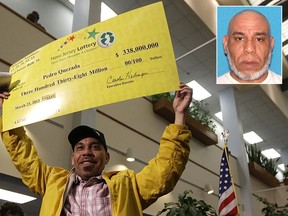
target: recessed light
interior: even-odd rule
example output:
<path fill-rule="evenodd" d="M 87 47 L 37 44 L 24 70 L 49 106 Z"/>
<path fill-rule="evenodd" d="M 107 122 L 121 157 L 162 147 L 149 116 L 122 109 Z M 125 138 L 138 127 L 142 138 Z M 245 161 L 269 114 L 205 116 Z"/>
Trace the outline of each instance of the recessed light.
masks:
<path fill-rule="evenodd" d="M 108 6 L 103 2 L 101 2 L 101 21 L 103 21 L 111 18 L 117 16 L 117 14 Z"/>
<path fill-rule="evenodd" d="M 267 3 L 266 7 L 267 6 L 276 5 L 279 1 L 280 3 L 280 0 L 272 0 L 271 2 Z"/>
<path fill-rule="evenodd" d="M 281 164 L 279 164 L 278 167 L 282 172 L 285 172 L 285 164 L 283 163 Z"/>
<path fill-rule="evenodd" d="M 222 112 L 221 110 L 220 112 L 218 112 L 214 114 L 219 120 L 223 121 L 223 117 Z"/>
<path fill-rule="evenodd" d="M 259 5 L 263 2 L 265 1 L 263 0 L 250 0 L 248 1 L 252 4 L 250 5 Z"/>
<path fill-rule="evenodd" d="M 260 152 L 269 159 L 273 159 L 281 157 L 281 155 L 273 148 L 269 148 L 271 149 L 267 149 Z"/>
<path fill-rule="evenodd" d="M 287 33 L 288 29 L 288 20 L 285 20 L 282 24 L 282 42 L 286 41 L 287 39 L 288 41 L 288 31 Z"/>
<path fill-rule="evenodd" d="M 19 193 L 13 192 L 8 190 L 0 189 L 0 200 L 4 200 L 21 204 L 29 202 L 36 199 L 35 197 L 30 196 Z"/>
<path fill-rule="evenodd" d="M 194 80 L 192 81 L 186 84 L 193 89 L 193 99 L 200 101 L 205 99 L 211 96 L 211 94 L 203 87 L 197 82 Z"/>
<path fill-rule="evenodd" d="M 283 52 L 286 57 L 288 54 L 288 44 L 287 44 L 283 46 L 282 49 Z"/>
<path fill-rule="evenodd" d="M 74 5 L 75 5 L 75 0 L 69 0 L 70 3 Z"/>
<path fill-rule="evenodd" d="M 244 134 L 243 135 L 244 140 L 250 144 L 255 144 L 263 141 L 263 139 L 257 134 L 253 131 L 249 131 L 251 132 L 248 132 Z"/>

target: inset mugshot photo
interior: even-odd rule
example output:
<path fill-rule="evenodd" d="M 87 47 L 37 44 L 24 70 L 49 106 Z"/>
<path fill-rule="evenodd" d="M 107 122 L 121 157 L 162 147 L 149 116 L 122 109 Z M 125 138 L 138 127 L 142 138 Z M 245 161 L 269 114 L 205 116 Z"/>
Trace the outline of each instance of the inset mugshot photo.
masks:
<path fill-rule="evenodd" d="M 217 6 L 217 49 L 216 84 L 282 84 L 282 6 Z"/>

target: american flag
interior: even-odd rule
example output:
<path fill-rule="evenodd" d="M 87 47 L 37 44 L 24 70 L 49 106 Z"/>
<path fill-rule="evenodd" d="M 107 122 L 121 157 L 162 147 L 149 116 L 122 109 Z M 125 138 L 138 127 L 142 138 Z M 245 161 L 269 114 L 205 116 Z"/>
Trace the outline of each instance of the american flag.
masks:
<path fill-rule="evenodd" d="M 221 159 L 220 168 L 219 190 L 219 199 L 218 206 L 219 216 L 234 216 L 239 214 L 235 188 L 234 185 L 229 164 L 228 149 L 227 145 L 225 143 L 224 147 L 223 152 Z"/>

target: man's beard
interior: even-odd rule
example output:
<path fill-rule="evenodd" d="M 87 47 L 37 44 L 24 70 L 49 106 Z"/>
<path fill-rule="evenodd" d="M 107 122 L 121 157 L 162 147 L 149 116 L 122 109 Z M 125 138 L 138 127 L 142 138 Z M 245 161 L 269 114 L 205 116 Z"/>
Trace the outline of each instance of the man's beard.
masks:
<path fill-rule="evenodd" d="M 256 80 L 262 77 L 268 70 L 270 63 L 272 54 L 271 49 L 270 49 L 268 58 L 264 66 L 259 71 L 251 73 L 252 74 L 246 74 L 238 70 L 231 60 L 230 55 L 229 48 L 227 51 L 227 55 L 229 62 L 231 71 L 236 75 L 236 77 L 240 79 L 241 80 L 249 81 Z"/>

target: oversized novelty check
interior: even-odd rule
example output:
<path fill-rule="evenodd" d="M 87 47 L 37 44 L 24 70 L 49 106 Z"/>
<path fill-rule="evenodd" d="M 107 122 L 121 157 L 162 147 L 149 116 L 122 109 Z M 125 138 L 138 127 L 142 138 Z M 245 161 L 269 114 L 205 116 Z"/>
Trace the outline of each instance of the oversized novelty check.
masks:
<path fill-rule="evenodd" d="M 142 8 L 131 11 L 108 20 L 95 24 L 57 40 L 35 51 L 11 66 L 10 71 L 12 75 L 12 83 L 19 83 L 12 91 L 10 98 L 4 104 L 4 130 L 10 129 L 43 120 L 79 111 L 98 106 L 143 96 L 151 95 L 162 92 L 172 91 L 178 88 L 179 80 L 175 59 L 162 1 Z"/>

